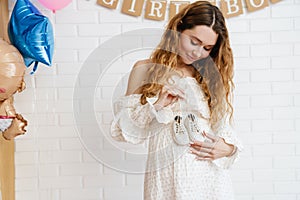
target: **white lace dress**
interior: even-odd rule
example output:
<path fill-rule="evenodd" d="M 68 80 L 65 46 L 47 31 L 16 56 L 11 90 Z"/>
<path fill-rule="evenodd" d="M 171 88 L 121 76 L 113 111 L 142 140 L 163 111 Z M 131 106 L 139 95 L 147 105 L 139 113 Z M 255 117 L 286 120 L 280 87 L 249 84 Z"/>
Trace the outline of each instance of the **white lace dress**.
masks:
<path fill-rule="evenodd" d="M 148 153 L 147 170 L 145 174 L 144 185 L 144 200 L 230 200 L 234 199 L 234 195 L 228 169 L 236 159 L 242 147 L 228 123 L 222 122 L 219 129 L 213 133 L 210 128 L 208 121 L 209 115 L 209 109 L 202 90 L 195 79 L 190 77 L 184 78 L 179 78 L 174 82 L 185 91 L 186 100 L 181 100 L 157 112 L 153 107 L 153 103 L 157 98 L 147 99 L 148 103 L 142 106 L 140 102 L 141 94 L 135 94 L 119 98 L 115 103 L 115 118 L 111 127 L 111 133 L 113 138 L 120 141 L 124 141 L 136 144 L 148 141 Z M 212 161 L 201 161 L 195 160 L 195 155 L 189 153 L 189 146 L 177 145 L 174 141 L 174 116 L 181 115 L 184 121 L 189 113 L 193 113 L 197 118 L 197 122 L 199 127 L 208 133 L 214 134 L 224 138 L 227 143 L 235 145 L 238 149 L 235 154 L 230 157 L 225 157 Z"/>

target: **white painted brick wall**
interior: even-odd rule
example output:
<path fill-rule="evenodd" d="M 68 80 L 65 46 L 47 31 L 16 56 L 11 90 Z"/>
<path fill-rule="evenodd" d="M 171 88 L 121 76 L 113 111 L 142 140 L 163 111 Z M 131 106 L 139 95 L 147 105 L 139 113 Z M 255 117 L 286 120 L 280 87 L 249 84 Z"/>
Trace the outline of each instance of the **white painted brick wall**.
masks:
<path fill-rule="evenodd" d="M 73 112 L 73 90 L 78 73 L 88 56 L 102 43 L 121 33 L 142 28 L 163 28 L 166 23 L 128 16 L 120 13 L 121 5 L 115 11 L 96 5 L 96 0 L 75 0 L 66 8 L 54 14 L 42 7 L 37 0 L 31 1 L 53 21 L 55 32 L 55 50 L 54 65 L 50 67 L 41 66 L 35 75 L 26 74 L 27 89 L 22 93 L 16 95 L 16 108 L 29 120 L 28 133 L 16 139 L 16 200 L 95 200 L 142 199 L 143 187 L 143 175 L 123 173 L 105 166 L 94 157 L 83 144 L 76 129 Z M 245 146 L 244 153 L 231 172 L 236 192 L 237 200 L 300 200 L 300 80 L 300 0 L 283 0 L 264 9 L 227 20 L 235 61 L 235 119 L 236 129 Z M 99 118 L 106 131 L 112 118 L 110 97 L 113 93 L 117 82 L 130 68 L 137 59 L 142 59 L 149 55 L 149 50 L 129 53 L 116 61 L 101 80 L 101 87 L 97 87 L 95 110 L 100 113 Z M 124 161 L 128 160 L 133 166 L 140 165 L 135 159 L 116 151 L 103 139 L 90 141 L 87 145 L 97 147 L 106 153 L 104 157 L 112 162 Z M 144 146 L 132 146 L 124 144 L 124 147 L 134 151 L 146 151 Z M 86 105 L 74 103 L 77 110 L 88 111 L 92 109 Z M 137 39 L 138 44 L 148 45 L 143 41 Z M 125 79 L 121 83 L 120 90 L 124 89 Z M 10 2 L 10 10 L 15 1 Z M 84 123 L 90 123 L 88 117 Z M 92 71 L 88 76 L 93 77 Z"/>

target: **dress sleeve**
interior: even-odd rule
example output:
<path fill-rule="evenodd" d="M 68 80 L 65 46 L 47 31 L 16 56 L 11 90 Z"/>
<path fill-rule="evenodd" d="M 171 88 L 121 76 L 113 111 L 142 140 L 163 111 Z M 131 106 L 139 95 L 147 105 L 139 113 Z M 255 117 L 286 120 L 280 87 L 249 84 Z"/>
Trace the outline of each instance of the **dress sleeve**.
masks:
<path fill-rule="evenodd" d="M 159 111 L 154 110 L 153 102 L 155 102 L 155 99 L 147 98 L 147 103 L 143 105 L 140 102 L 141 94 L 133 94 L 128 96 L 123 96 L 118 99 L 114 103 L 114 117 L 113 121 L 111 125 L 111 135 L 115 140 L 129 142 L 135 144 L 141 143 L 145 141 L 149 135 L 149 128 L 150 124 L 154 119 L 161 123 L 166 124 L 171 122 L 172 111 L 168 108 L 165 108 Z"/>
<path fill-rule="evenodd" d="M 235 146 L 235 152 L 230 156 L 217 159 L 212 162 L 222 169 L 229 169 L 235 162 L 239 157 L 240 156 L 240 152 L 243 150 L 243 146 L 241 142 L 237 137 L 235 132 L 228 119 L 225 119 L 221 121 L 216 131 L 216 135 L 224 139 L 227 144 L 231 144 Z"/>

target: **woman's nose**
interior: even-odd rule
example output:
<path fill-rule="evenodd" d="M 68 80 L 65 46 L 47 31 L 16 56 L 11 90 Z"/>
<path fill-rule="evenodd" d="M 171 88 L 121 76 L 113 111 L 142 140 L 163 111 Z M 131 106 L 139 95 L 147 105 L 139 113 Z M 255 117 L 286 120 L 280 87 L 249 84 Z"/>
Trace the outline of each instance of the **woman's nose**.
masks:
<path fill-rule="evenodd" d="M 202 54 L 203 48 L 204 47 L 201 46 L 197 47 L 197 48 L 192 51 L 194 52 L 192 52 L 194 57 L 199 58 L 200 58 Z"/>

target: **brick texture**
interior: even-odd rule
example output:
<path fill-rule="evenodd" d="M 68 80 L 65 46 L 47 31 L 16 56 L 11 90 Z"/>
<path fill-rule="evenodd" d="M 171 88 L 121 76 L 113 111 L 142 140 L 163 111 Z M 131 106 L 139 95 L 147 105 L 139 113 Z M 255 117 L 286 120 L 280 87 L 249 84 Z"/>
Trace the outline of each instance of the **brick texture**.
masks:
<path fill-rule="evenodd" d="M 106 44 L 108 49 L 112 38 L 130 31 L 142 28 L 164 28 L 167 21 L 159 22 L 121 14 L 121 0 L 116 10 L 111 10 L 97 5 L 95 0 L 75 0 L 67 7 L 54 13 L 46 9 L 36 0 L 31 1 L 53 22 L 56 48 L 52 68 L 41 65 L 36 74 L 30 75 L 28 70 L 26 76 L 27 88 L 22 94 L 16 94 L 15 102 L 18 112 L 22 113 L 29 121 L 28 132 L 23 136 L 16 137 L 16 200 L 88 200 L 143 199 L 143 173 L 134 174 L 114 169 L 114 166 L 125 166 L 132 169 L 143 167 L 138 157 L 131 157 L 116 148 L 120 148 L 132 153 L 138 152 L 145 155 L 147 149 L 145 144 L 135 146 L 127 144 L 121 144 L 110 140 L 107 132 L 112 118 L 111 98 L 121 94 L 125 90 L 129 71 L 136 60 L 147 58 L 152 49 L 136 49 L 125 53 L 122 48 L 112 53 L 119 57 L 110 62 L 110 67 L 101 66 L 92 59 L 105 59 L 109 51 L 93 54 L 101 44 Z M 300 137 L 300 68 L 299 64 L 300 46 L 300 0 L 285 0 L 258 11 L 227 19 L 230 37 L 235 59 L 235 118 L 236 130 L 245 145 L 244 154 L 231 171 L 236 193 L 237 200 L 299 200 L 300 176 Z M 98 83 L 91 105 L 85 104 L 74 97 L 74 87 L 86 83 L 90 86 Z M 158 44 L 156 40 L 149 42 L 146 37 L 142 38 L 132 35 L 135 41 L 131 47 Z M 79 110 L 83 125 L 79 127 L 74 111 Z M 92 127 L 91 114 L 97 118 L 97 128 Z M 95 77 L 94 69 L 102 69 L 102 77 Z M 86 73 L 85 79 L 77 80 L 78 73 Z M 83 64 L 89 66 L 88 70 L 82 71 Z M 16 1 L 10 1 L 10 11 Z M 127 41 L 119 41 L 120 45 Z"/>

